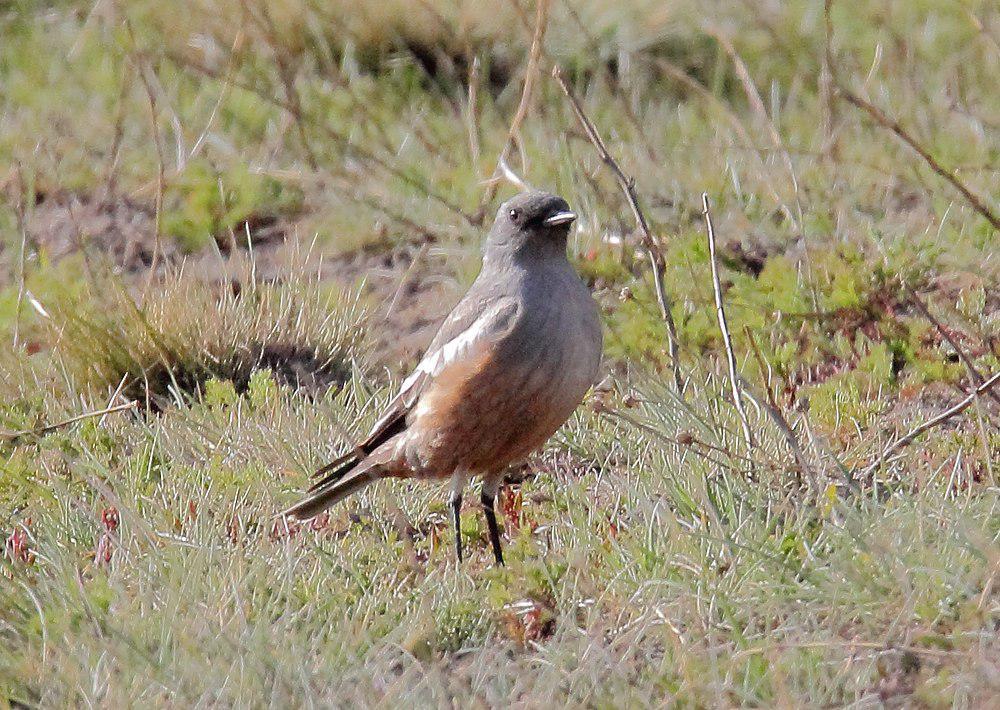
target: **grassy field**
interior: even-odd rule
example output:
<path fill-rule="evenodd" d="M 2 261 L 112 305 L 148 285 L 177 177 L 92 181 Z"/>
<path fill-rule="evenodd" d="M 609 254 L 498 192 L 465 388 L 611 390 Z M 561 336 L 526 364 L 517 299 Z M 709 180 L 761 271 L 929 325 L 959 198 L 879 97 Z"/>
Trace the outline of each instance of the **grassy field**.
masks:
<path fill-rule="evenodd" d="M 1000 371 L 1000 8 L 986 0 L 704 1 L 510 0 L 504 3 L 294 0 L 15 2 L 0 5 L 0 594 L 0 707 L 384 706 L 995 707 L 1000 688 L 1000 389 L 981 385 Z M 606 345 L 602 381 L 545 450 L 511 473 L 501 498 L 508 566 L 494 569 L 482 517 L 470 494 L 461 526 L 469 559 L 456 566 L 443 487 L 392 482 L 370 489 L 308 525 L 290 527 L 274 515 L 295 498 L 310 473 L 370 425 L 478 269 L 482 235 L 516 179 L 562 194 L 580 215 L 570 255 L 602 307 Z M 679 393 L 645 246 L 629 205 L 552 74 L 556 67 L 633 185 L 655 241 L 678 341 Z M 753 447 L 734 405 L 702 211 L 702 192 L 712 201 L 719 276 Z M 945 421 L 934 417 L 962 401 L 969 405 Z"/>

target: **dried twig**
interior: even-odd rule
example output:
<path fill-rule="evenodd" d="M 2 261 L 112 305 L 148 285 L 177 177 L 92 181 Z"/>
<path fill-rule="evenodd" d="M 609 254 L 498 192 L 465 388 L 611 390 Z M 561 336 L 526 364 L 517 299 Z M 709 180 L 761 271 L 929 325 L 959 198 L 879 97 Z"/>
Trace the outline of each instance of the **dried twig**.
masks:
<path fill-rule="evenodd" d="M 480 136 L 478 106 L 478 97 L 480 77 L 480 61 L 478 56 L 474 56 L 470 63 L 467 80 L 468 87 L 467 94 L 467 107 L 465 112 L 471 164 L 479 165 L 480 151 Z"/>
<path fill-rule="evenodd" d="M 237 69 L 237 63 L 236 58 L 242 48 L 245 38 L 244 30 L 240 29 L 237 33 L 228 55 L 228 65 L 221 89 L 204 127 L 200 133 L 185 159 L 185 164 L 196 157 L 204 144 L 221 107 L 230 92 L 233 77 Z M 178 166 L 179 171 L 183 166 Z"/>
<path fill-rule="evenodd" d="M 749 69 L 728 37 L 720 31 L 709 27 L 706 31 L 716 39 L 730 58 L 752 109 L 766 129 L 769 138 L 775 149 L 781 156 L 790 180 L 796 206 L 797 218 L 784 204 L 780 205 L 785 216 L 797 229 L 802 229 L 803 219 L 803 211 L 799 195 L 799 186 L 790 155 L 785 148 L 777 129 L 767 112 L 762 99 L 750 74 Z"/>
<path fill-rule="evenodd" d="M 829 59 L 832 80 L 839 95 L 850 104 L 863 111 L 881 127 L 893 133 L 914 151 L 938 175 L 946 181 L 963 196 L 970 206 L 990 223 L 994 229 L 1000 230 L 1000 217 L 987 205 L 985 200 L 974 192 L 952 171 L 947 169 L 898 122 L 876 106 L 853 92 L 841 82 L 836 70 L 836 64 Z M 831 9 L 834 0 L 829 0 L 824 7 L 827 42 L 829 48 L 832 33 Z"/>
<path fill-rule="evenodd" d="M 154 141 L 157 157 L 157 177 L 154 210 L 154 247 L 145 287 L 143 293 L 143 299 L 155 276 L 161 254 L 161 224 L 165 187 L 165 164 L 162 137 L 158 126 L 156 99 L 143 67 L 139 64 L 137 71 L 145 88 L 149 106 L 151 130 L 154 136 Z"/>
<path fill-rule="evenodd" d="M 599 73 L 609 92 L 617 99 L 625 117 L 632 126 L 636 136 L 640 139 L 650 160 L 659 164 L 660 158 L 644 131 L 644 127 L 625 91 L 620 74 L 610 71 L 606 65 Z M 587 43 L 587 52 L 594 57 L 600 57 L 602 53 L 601 44 L 581 17 L 572 0 L 562 0 L 562 4 L 575 25 L 578 33 Z"/>
<path fill-rule="evenodd" d="M 13 442 L 28 436 L 40 436 L 55 430 L 83 420 L 95 417 L 102 417 L 108 414 L 133 409 L 138 406 L 138 402 L 133 400 L 126 403 L 112 406 L 99 410 L 81 414 L 56 423 L 36 428 L 14 432 L 0 432 L 0 438 Z"/>
<path fill-rule="evenodd" d="M 967 368 L 974 381 L 977 385 L 982 383 L 985 379 L 973 362 L 947 330 L 931 313 L 929 309 L 912 289 L 907 286 L 906 291 L 911 301 L 921 313 L 936 329 L 941 336 L 950 344 Z M 987 395 L 1000 404 L 1000 395 L 990 390 Z"/>
<path fill-rule="evenodd" d="M 536 17 L 522 91 L 520 100 L 503 146 L 499 154 L 492 178 L 487 184 L 486 190 L 480 204 L 479 215 L 483 214 L 496 195 L 501 176 L 511 148 L 516 143 L 520 152 L 522 170 L 526 167 L 527 161 L 520 132 L 520 128 L 529 110 L 533 88 L 539 73 L 539 62 L 543 49 L 543 43 L 548 21 L 549 0 L 536 0 Z"/>
<path fill-rule="evenodd" d="M 824 24 L 825 36 L 823 57 L 819 79 L 819 87 L 823 102 L 823 117 L 825 140 L 822 152 L 826 157 L 839 158 L 838 129 L 839 117 L 837 107 L 834 75 L 835 71 L 835 64 L 832 49 L 832 23 L 830 10 L 833 0 L 824 0 Z"/>
<path fill-rule="evenodd" d="M 972 192 L 958 177 L 955 173 L 946 169 L 895 120 L 888 116 L 880 109 L 843 86 L 838 85 L 838 92 L 849 103 L 864 111 L 881 127 L 892 132 L 917 153 L 932 170 L 949 183 L 963 196 L 973 209 L 981 215 L 996 229 L 1000 230 L 1000 217 L 987 206 L 983 198 Z"/>
<path fill-rule="evenodd" d="M 817 481 L 816 474 L 805 455 L 802 447 L 793 429 L 779 408 L 771 401 L 767 401 L 756 394 L 742 376 L 737 377 L 742 385 L 743 393 L 769 416 L 781 433 L 793 455 L 799 468 L 805 475 L 811 488 L 815 491 Z"/>
<path fill-rule="evenodd" d="M 129 57 L 144 88 L 148 104 L 150 119 L 150 125 L 157 157 L 157 174 L 154 213 L 154 248 L 142 297 L 144 299 L 155 277 L 161 253 L 161 227 L 162 213 L 165 190 L 165 162 L 163 141 L 159 126 L 156 93 L 146 72 L 146 63 L 145 58 L 138 45 L 131 21 L 123 12 L 124 23 L 130 40 Z"/>
<path fill-rule="evenodd" d="M 867 479 L 894 454 L 899 450 L 909 445 L 919 436 L 930 429 L 960 414 L 974 402 L 979 396 L 988 392 L 1000 379 L 1000 372 L 997 372 L 983 382 L 972 392 L 966 397 L 948 409 L 925 421 L 887 447 L 864 471 L 864 475 Z"/>
<path fill-rule="evenodd" d="M 359 190 L 349 179 L 333 176 L 333 180 L 340 188 L 345 196 L 357 203 L 364 205 L 370 209 L 411 230 L 418 238 L 414 241 L 425 242 L 435 242 L 439 240 L 439 236 L 424 224 L 419 223 L 388 205 L 387 200 L 374 197 Z"/>
<path fill-rule="evenodd" d="M 118 162 L 120 157 L 122 141 L 124 137 L 126 114 L 126 105 L 132 81 L 133 68 L 130 63 L 125 63 L 123 70 L 122 81 L 119 89 L 112 141 L 107 153 L 108 159 L 107 174 L 105 180 L 105 191 L 104 200 L 109 199 L 114 192 L 116 187 Z"/>
<path fill-rule="evenodd" d="M 529 192 L 532 188 L 529 182 L 515 172 L 509 165 L 505 159 L 501 159 L 498 163 L 498 169 L 501 176 L 520 190 Z M 496 177 L 493 182 L 495 185 Z"/>
<path fill-rule="evenodd" d="M 632 178 L 627 176 L 611 155 L 592 121 L 585 113 L 581 104 L 565 80 L 560 69 L 557 65 L 552 73 L 567 97 L 576 116 L 590 141 L 594 146 L 603 162 L 607 165 L 614 175 L 631 208 L 641 234 L 653 274 L 655 290 L 661 316 L 666 325 L 674 383 L 678 393 L 683 393 L 683 382 L 680 368 L 678 335 L 671 311 L 671 300 L 666 292 L 663 280 L 665 262 L 661 249 L 652 234 L 648 223 L 639 205 Z"/>
<path fill-rule="evenodd" d="M 745 409 L 743 405 L 740 383 L 741 378 L 738 371 L 736 359 L 725 313 L 723 297 L 718 268 L 715 235 L 710 212 L 709 199 L 707 193 L 702 193 L 702 200 L 703 210 L 702 214 L 706 224 L 706 228 L 710 259 L 713 288 L 717 317 L 727 357 L 733 403 L 739 416 L 747 444 L 751 450 L 756 445 Z"/>
<path fill-rule="evenodd" d="M 410 264 L 402 276 L 396 289 L 390 301 L 389 305 L 383 318 L 383 322 L 388 322 L 394 312 L 400 297 L 404 290 L 409 288 L 414 280 L 416 269 L 428 251 L 430 242 L 423 241 L 412 259 Z"/>
<path fill-rule="evenodd" d="M 260 17 L 255 13 L 252 6 L 247 0 L 243 0 L 242 5 L 245 14 L 262 32 L 265 40 L 274 54 L 275 64 L 287 101 L 294 109 L 291 114 L 295 122 L 300 141 L 305 152 L 308 165 L 314 171 L 318 169 L 318 162 L 315 154 L 307 138 L 303 117 L 304 113 L 300 96 L 295 83 L 295 68 L 289 63 L 288 58 L 278 36 L 275 26 L 265 3 L 260 4 Z"/>
<path fill-rule="evenodd" d="M 20 164 L 15 167 L 15 173 L 17 177 L 17 183 L 15 188 L 17 192 L 14 202 L 18 231 L 21 237 L 18 261 L 18 287 L 13 328 L 13 349 L 17 349 L 20 343 L 20 321 L 26 293 L 26 255 L 28 235 L 25 203 L 26 189 Z"/>
<path fill-rule="evenodd" d="M 750 385 L 741 377 L 742 388 L 746 395 L 767 413 L 782 434 L 800 469 L 806 476 L 811 486 L 815 489 L 816 479 L 816 474 L 805 455 L 797 436 L 778 405 L 771 390 L 769 379 L 765 384 L 765 391 L 766 401 L 757 396 Z M 751 347 L 751 351 L 754 355 L 762 372 L 769 369 L 754 337 L 752 331 L 745 325 L 744 330 Z"/>

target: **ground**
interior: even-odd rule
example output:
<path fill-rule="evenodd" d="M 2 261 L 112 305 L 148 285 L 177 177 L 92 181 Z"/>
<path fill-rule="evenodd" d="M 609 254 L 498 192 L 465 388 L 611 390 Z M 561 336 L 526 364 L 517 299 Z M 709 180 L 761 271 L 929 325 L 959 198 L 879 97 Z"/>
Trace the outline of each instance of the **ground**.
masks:
<path fill-rule="evenodd" d="M 987 707 L 1000 692 L 999 390 L 980 386 L 1000 370 L 1000 277 L 997 184 L 1000 167 L 1000 12 L 991 2 L 864 1 L 608 3 L 604 0 L 480 3 L 146 2 L 12 3 L 0 10 L 0 334 L 0 634 L 0 701 L 15 706 L 103 705 L 736 706 Z M 370 489 L 306 526 L 276 519 L 317 468 L 369 426 L 476 273 L 484 230 L 517 180 L 561 193 L 580 215 L 569 255 L 601 306 L 606 344 L 601 382 L 544 450 L 511 472 L 501 498 L 508 566 L 494 569 L 476 495 L 468 495 L 461 530 L 470 559 L 456 565 L 443 487 L 396 482 Z M 629 179 L 663 262 L 663 282 L 678 335 L 683 392 L 677 391 L 643 236 L 623 192 L 552 74 L 555 67 Z M 718 246 L 719 278 L 753 446 L 736 411 L 716 309 L 701 195 L 708 193 Z M 961 411 L 880 458 L 908 432 L 967 399 Z"/>

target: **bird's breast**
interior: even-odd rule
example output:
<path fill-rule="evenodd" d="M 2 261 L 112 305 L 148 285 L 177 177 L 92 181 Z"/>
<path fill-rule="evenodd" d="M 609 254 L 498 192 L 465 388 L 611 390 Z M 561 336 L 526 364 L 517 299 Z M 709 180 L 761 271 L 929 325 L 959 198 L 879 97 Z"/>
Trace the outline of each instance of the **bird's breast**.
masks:
<path fill-rule="evenodd" d="M 460 466 L 474 471 L 493 469 L 507 465 L 540 446 L 569 417 L 595 379 L 601 355 L 601 334 L 596 304 L 572 270 L 568 278 L 561 271 L 523 286 L 518 296 L 521 301 L 520 317 L 507 336 L 480 354 L 436 378 L 418 403 L 410 430 L 409 457 L 429 475 L 444 476 Z"/>

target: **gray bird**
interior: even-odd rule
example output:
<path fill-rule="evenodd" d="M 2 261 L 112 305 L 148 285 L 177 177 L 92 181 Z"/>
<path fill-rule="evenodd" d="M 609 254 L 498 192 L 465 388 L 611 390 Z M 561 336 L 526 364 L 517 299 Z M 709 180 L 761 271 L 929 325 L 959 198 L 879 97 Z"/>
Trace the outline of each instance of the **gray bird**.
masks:
<path fill-rule="evenodd" d="M 567 420 L 596 378 L 602 350 L 602 337 L 597 306 L 565 256 L 570 226 L 577 217 L 561 197 L 536 191 L 519 194 L 501 206 L 485 244 L 481 271 L 472 286 L 441 326 L 424 357 L 363 442 L 313 475 L 318 479 L 304 499 L 284 512 L 297 520 L 309 520 L 369 484 L 383 478 L 450 479 L 457 557 L 462 560 L 460 517 L 463 490 L 472 476 L 483 478 L 481 498 L 496 564 L 504 564 L 494 505 L 506 467 L 537 449 Z"/>

